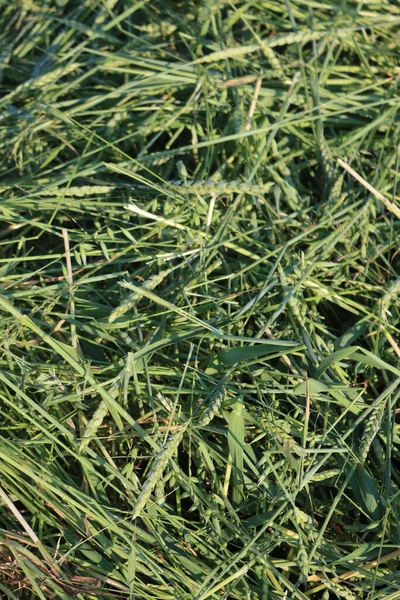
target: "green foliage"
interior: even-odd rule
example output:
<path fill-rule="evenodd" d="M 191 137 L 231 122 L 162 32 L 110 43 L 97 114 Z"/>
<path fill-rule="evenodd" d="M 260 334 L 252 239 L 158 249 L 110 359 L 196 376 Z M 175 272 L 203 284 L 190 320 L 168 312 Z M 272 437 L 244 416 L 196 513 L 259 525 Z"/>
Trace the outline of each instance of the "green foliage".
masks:
<path fill-rule="evenodd" d="M 399 44 L 400 8 L 394 0 L 380 2 L 291 0 L 22 0 L 12 3 L 0 0 L 0 172 L 0 597 L 15 599 L 246 600 L 391 599 L 399 597 L 399 533 L 400 437 L 397 402 L 400 395 L 399 110 Z"/>

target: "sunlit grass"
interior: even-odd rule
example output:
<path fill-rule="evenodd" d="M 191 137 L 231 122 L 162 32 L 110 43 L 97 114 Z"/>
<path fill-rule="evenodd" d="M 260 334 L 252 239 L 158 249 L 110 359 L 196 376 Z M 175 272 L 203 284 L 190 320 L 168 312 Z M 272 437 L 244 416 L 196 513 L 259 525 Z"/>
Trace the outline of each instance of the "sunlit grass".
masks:
<path fill-rule="evenodd" d="M 1 47 L 0 317 L 1 321 L 0 388 L 0 596 L 13 599 L 104 598 L 171 600 L 393 599 L 400 595 L 399 434 L 397 401 L 400 395 L 399 110 L 398 77 L 400 10 L 397 2 L 282 0 L 45 1 L 0 3 Z"/>

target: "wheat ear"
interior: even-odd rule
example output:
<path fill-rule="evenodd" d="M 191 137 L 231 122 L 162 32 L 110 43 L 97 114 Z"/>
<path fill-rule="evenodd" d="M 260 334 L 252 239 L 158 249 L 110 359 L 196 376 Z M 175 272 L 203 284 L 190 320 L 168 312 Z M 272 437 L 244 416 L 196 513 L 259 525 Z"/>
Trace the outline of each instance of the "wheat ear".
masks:
<path fill-rule="evenodd" d="M 366 422 L 361 440 L 358 452 L 358 457 L 362 465 L 364 463 L 368 455 L 369 450 L 374 439 L 378 432 L 385 412 L 386 406 L 386 402 L 382 401 L 378 406 L 374 407 L 367 419 Z"/>
<path fill-rule="evenodd" d="M 178 447 L 181 441 L 188 424 L 188 423 L 179 428 L 180 429 L 170 436 L 154 460 L 150 471 L 143 486 L 133 510 L 133 519 L 137 518 L 145 507 L 157 483 L 161 478 L 166 467 L 169 461 Z"/>

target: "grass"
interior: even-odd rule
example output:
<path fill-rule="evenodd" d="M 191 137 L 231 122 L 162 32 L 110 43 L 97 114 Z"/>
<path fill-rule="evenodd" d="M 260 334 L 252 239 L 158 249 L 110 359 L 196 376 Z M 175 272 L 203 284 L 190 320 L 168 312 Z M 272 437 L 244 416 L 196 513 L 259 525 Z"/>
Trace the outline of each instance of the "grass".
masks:
<path fill-rule="evenodd" d="M 394 0 L 359 2 L 352 0 L 153 0 L 22 0 L 0 4 L 1 79 L 0 378 L 0 597 L 15 599 L 257 600 L 400 599 L 400 424 L 397 403 L 400 393 L 400 345 L 399 54 L 400 8 Z"/>

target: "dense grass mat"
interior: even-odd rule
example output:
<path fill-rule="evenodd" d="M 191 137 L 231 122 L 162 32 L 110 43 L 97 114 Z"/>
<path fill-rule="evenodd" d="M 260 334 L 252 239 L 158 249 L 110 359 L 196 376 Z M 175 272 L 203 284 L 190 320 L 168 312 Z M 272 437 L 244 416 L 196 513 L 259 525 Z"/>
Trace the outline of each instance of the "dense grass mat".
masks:
<path fill-rule="evenodd" d="M 328 0 L 70 0 L 0 2 L 1 149 L 0 214 L 0 597 L 15 599 L 257 600 L 400 599 L 399 543 L 400 425 L 397 403 L 400 394 L 399 109 L 400 5 L 395 1 Z"/>

